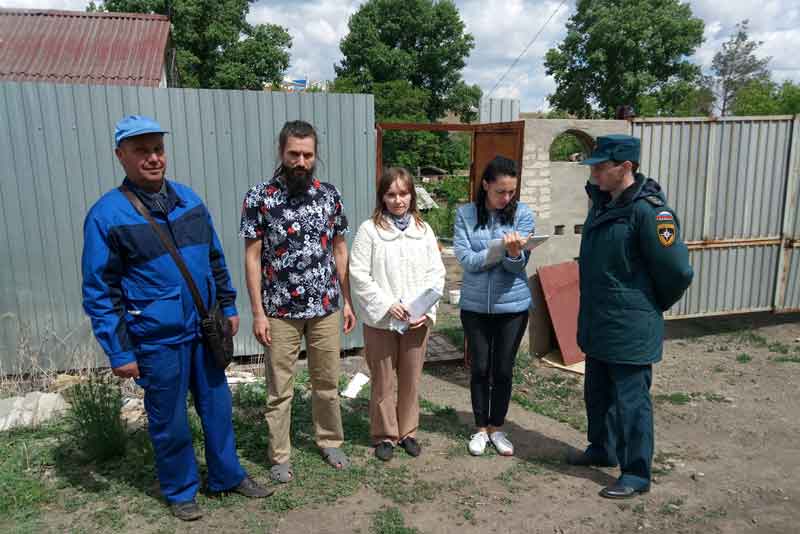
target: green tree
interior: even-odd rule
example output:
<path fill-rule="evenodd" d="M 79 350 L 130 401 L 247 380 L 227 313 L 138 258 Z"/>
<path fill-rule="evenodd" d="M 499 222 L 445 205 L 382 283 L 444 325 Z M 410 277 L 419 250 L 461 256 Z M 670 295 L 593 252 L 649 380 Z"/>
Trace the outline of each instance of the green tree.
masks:
<path fill-rule="evenodd" d="M 335 66 L 337 78 L 345 78 L 361 92 L 374 92 L 374 84 L 405 80 L 414 87 L 428 92 L 428 101 L 424 111 L 429 121 L 436 121 L 451 110 L 459 113 L 463 119 L 473 118 L 480 99 L 480 89 L 476 86 L 466 86 L 461 77 L 461 72 L 474 45 L 474 38 L 468 33 L 453 0 L 367 0 L 349 20 L 349 34 L 342 39 L 340 48 L 344 57 L 339 65 Z"/>
<path fill-rule="evenodd" d="M 172 23 L 172 38 L 176 48 L 176 61 L 181 85 L 185 87 L 261 90 L 266 83 L 280 84 L 289 63 L 289 52 L 292 42 L 288 31 L 280 26 L 269 24 L 251 25 L 245 21 L 250 5 L 254 0 L 107 0 L 101 4 L 90 3 L 86 10 L 93 11 L 151 13 L 168 15 Z"/>
<path fill-rule="evenodd" d="M 714 93 L 708 86 L 705 78 L 701 77 L 696 81 L 678 80 L 664 84 L 650 93 L 640 96 L 637 105 L 637 115 L 643 117 L 662 116 L 677 117 L 710 116 L 714 107 Z"/>
<path fill-rule="evenodd" d="M 693 16 L 689 5 L 675 0 L 578 0 L 576 12 L 567 22 L 567 34 L 562 43 L 547 52 L 545 62 L 546 72 L 555 78 L 556 90 L 548 99 L 554 107 L 584 118 L 597 116 L 612 117 L 617 106 L 637 103 L 642 96 L 658 90 L 661 85 L 679 80 L 696 80 L 700 68 L 686 60 L 703 41 L 704 21 Z"/>
<path fill-rule="evenodd" d="M 720 114 L 724 116 L 730 113 L 738 91 L 753 80 L 768 81 L 770 76 L 767 66 L 771 58 L 758 59 L 753 52 L 763 43 L 753 41 L 748 38 L 748 20 L 744 20 L 737 25 L 736 29 L 728 41 L 723 44 L 721 50 L 714 55 L 711 68 Z"/>
<path fill-rule="evenodd" d="M 772 115 L 795 114 L 800 113 L 800 84 L 785 80 L 781 85 L 769 80 L 752 80 L 737 91 L 733 102 L 732 113 L 739 116 L 756 115 Z"/>

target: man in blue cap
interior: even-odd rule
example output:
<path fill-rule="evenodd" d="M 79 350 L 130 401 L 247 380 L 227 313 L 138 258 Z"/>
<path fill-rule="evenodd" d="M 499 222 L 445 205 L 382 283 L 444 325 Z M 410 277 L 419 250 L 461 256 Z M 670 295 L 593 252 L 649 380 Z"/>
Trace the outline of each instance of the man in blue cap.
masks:
<path fill-rule="evenodd" d="M 585 399 L 588 421 L 588 448 L 583 452 L 571 451 L 566 460 L 572 465 L 621 466 L 621 475 L 615 483 L 599 492 L 605 498 L 628 498 L 649 491 L 654 444 L 652 405 L 649 391 L 652 379 L 652 364 L 661 360 L 664 328 L 663 313 L 681 298 L 693 278 L 693 271 L 688 261 L 688 250 L 682 239 L 678 219 L 657 182 L 639 173 L 640 140 L 627 134 L 598 137 L 596 149 L 582 164 L 591 166 L 592 182 L 585 187 L 593 203 L 583 227 L 579 261 L 580 275 L 580 306 L 578 322 L 578 343 L 586 355 Z"/>
<path fill-rule="evenodd" d="M 83 277 L 83 307 L 92 321 L 93 333 L 108 356 L 114 375 L 134 379 L 145 391 L 145 405 L 161 491 L 176 518 L 193 520 L 203 516 L 194 498 L 199 488 L 199 477 L 187 415 L 187 391 L 191 389 L 195 407 L 203 425 L 209 492 L 234 492 L 250 497 L 265 497 L 271 494 L 248 477 L 238 461 L 232 422 L 231 396 L 224 371 L 214 366 L 203 347 L 198 313 L 184 276 L 151 226 L 118 187 L 103 195 L 89 211 L 84 222 Z M 200 198 L 189 187 L 165 179 L 166 159 L 163 128 L 152 118 L 133 115 L 124 118 L 116 125 L 115 153 L 126 175 L 122 185 L 132 192 L 173 240 L 208 308 L 217 300 L 235 335 L 239 321 L 235 304 L 236 290 L 232 287 L 223 252 L 208 211 Z"/>

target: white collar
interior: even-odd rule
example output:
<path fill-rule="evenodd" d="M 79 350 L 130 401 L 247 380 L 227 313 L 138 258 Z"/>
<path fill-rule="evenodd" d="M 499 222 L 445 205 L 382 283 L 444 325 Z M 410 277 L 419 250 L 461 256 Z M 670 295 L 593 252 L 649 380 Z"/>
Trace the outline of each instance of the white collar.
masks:
<path fill-rule="evenodd" d="M 386 241 L 392 241 L 404 235 L 409 238 L 418 239 L 422 239 L 425 235 L 427 230 L 424 224 L 420 228 L 412 214 L 411 220 L 406 230 L 401 232 L 389 218 L 383 216 L 383 220 L 386 222 L 386 226 L 375 225 L 376 230 L 380 238 Z"/>

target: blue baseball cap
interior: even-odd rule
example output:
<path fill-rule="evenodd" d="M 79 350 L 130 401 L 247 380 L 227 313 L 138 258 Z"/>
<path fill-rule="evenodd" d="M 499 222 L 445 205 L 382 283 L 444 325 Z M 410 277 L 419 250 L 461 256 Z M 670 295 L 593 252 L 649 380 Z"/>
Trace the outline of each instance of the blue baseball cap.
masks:
<path fill-rule="evenodd" d="M 133 137 L 147 134 L 156 133 L 164 134 L 169 132 L 161 127 L 159 123 L 149 117 L 137 115 L 129 115 L 120 120 L 116 125 L 115 136 L 115 143 L 118 148 L 122 140 Z"/>
<path fill-rule="evenodd" d="M 597 144 L 590 157 L 580 162 L 583 165 L 596 165 L 610 160 L 619 161 L 630 161 L 639 164 L 641 144 L 639 139 L 633 136 L 618 134 L 603 136 L 597 137 Z"/>

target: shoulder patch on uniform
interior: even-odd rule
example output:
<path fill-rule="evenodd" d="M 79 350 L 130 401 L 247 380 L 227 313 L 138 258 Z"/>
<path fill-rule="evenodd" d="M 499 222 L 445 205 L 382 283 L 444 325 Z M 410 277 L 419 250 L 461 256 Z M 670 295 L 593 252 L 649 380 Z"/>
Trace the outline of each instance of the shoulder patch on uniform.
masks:
<path fill-rule="evenodd" d="M 656 214 L 656 220 L 660 222 L 665 221 L 674 221 L 674 217 L 672 213 L 670 211 L 664 210 Z"/>
<path fill-rule="evenodd" d="M 665 203 L 659 196 L 655 195 L 649 195 L 645 197 L 644 198 L 652 205 L 658 207 L 664 206 L 666 204 Z"/>
<path fill-rule="evenodd" d="M 667 221 L 661 222 L 659 221 L 656 227 L 656 230 L 660 244 L 664 247 L 669 247 L 674 244 L 676 236 L 676 229 L 674 221 Z"/>

